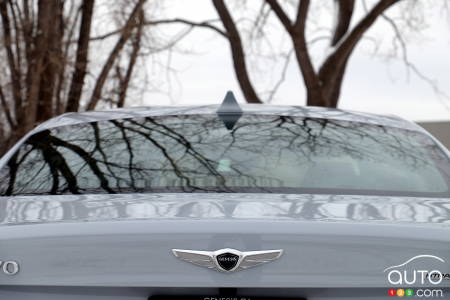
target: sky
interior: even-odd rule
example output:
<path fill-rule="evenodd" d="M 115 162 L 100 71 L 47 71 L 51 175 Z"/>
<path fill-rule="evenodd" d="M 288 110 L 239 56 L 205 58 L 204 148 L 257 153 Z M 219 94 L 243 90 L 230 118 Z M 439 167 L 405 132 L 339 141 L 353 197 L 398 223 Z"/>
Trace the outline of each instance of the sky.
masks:
<path fill-rule="evenodd" d="M 406 65 L 399 59 L 388 58 L 393 49 L 392 40 L 392 29 L 386 21 L 380 19 L 367 34 L 368 38 L 361 42 L 350 59 L 342 90 L 339 108 L 381 114 L 393 114 L 413 121 L 450 120 L 450 98 L 436 93 L 429 83 L 421 79 L 410 71 L 408 76 Z M 168 77 L 160 73 L 153 73 L 152 76 L 164 76 L 166 80 L 161 80 L 161 88 L 170 92 L 145 94 L 142 104 L 157 105 L 175 104 L 179 105 L 216 104 L 222 100 L 227 90 L 232 90 L 240 102 L 245 101 L 234 75 L 228 42 L 210 30 L 200 28 L 191 32 L 177 47 L 181 51 L 175 51 L 170 55 L 171 67 L 177 71 Z M 426 76 L 432 80 L 444 94 L 450 95 L 450 20 L 440 9 L 427 6 L 414 20 L 420 24 L 421 31 L 413 30 L 404 31 L 407 43 L 409 60 Z M 305 91 L 295 58 L 291 57 L 284 80 L 270 103 L 284 105 L 305 105 Z M 168 0 L 164 1 L 166 17 L 181 17 L 195 21 L 218 18 L 210 1 L 204 0 L 188 1 Z M 250 59 L 249 63 L 252 81 L 261 93 L 274 85 L 279 77 L 283 62 L 279 60 L 275 62 L 265 59 Z M 328 26 L 332 24 L 331 10 L 327 8 L 310 12 L 312 21 L 308 22 L 309 38 L 320 36 L 320 32 L 314 31 L 315 26 Z M 269 24 L 269 37 L 280 51 L 288 51 L 290 47 L 289 40 L 285 37 L 277 20 L 272 18 Z M 324 41 L 311 48 L 311 55 L 317 65 L 323 58 L 325 53 L 329 53 L 328 43 Z M 396 18 L 403 12 L 404 7 L 392 7 L 386 15 Z M 175 26 L 159 33 L 175 32 L 181 28 Z M 236 19 L 241 18 L 234 6 L 229 5 Z M 379 47 L 378 52 L 374 53 L 374 39 Z M 361 13 L 353 18 L 353 24 L 360 19 Z M 357 1 L 359 14 L 362 10 L 361 1 Z M 328 3 L 332 0 L 320 0 L 314 3 Z M 243 34 L 244 44 L 248 41 Z M 258 0 L 250 4 L 259 4 Z M 367 1 L 369 6 L 374 1 Z M 423 23 L 419 16 L 424 16 Z"/>

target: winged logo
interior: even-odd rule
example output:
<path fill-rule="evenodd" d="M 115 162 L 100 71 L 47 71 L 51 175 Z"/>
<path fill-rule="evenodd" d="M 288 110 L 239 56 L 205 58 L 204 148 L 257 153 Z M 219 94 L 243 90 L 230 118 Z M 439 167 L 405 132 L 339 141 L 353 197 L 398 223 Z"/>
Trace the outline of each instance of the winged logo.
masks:
<path fill-rule="evenodd" d="M 265 263 L 278 259 L 282 255 L 283 251 L 282 249 L 276 250 L 250 251 L 243 252 L 235 249 L 227 248 L 214 251 L 200 251 L 194 250 L 172 249 L 173 254 L 178 258 L 196 265 L 212 269 L 223 272 L 232 272 L 239 271 Z"/>

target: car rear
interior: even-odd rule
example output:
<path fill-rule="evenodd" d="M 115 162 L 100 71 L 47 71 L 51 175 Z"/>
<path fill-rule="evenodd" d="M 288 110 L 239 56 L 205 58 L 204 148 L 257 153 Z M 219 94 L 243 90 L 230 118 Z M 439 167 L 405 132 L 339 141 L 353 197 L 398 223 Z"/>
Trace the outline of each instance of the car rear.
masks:
<path fill-rule="evenodd" d="M 0 175 L 0 262 L 17 262 L 20 269 L 15 275 L 0 272 L 0 299 L 156 299 L 160 297 L 175 299 L 255 299 L 261 297 L 304 299 L 385 299 L 391 289 L 439 290 L 448 297 L 449 280 L 442 280 L 437 287 L 429 281 L 422 285 L 392 285 L 385 270 L 421 255 L 429 255 L 404 266 L 406 270 L 440 270 L 441 274 L 450 274 L 450 244 L 449 159 L 445 151 L 424 132 L 394 120 L 360 116 L 338 111 L 319 110 L 309 115 L 299 108 L 277 113 L 243 108 L 243 112 L 216 114 L 214 109 L 203 109 L 202 113 L 173 111 L 97 119 L 42 127 L 31 134 L 8 155 Z M 228 248 L 247 251 L 282 249 L 284 254 L 277 260 L 241 271 L 226 273 L 192 264 L 173 256 L 173 249 L 213 251 Z"/>

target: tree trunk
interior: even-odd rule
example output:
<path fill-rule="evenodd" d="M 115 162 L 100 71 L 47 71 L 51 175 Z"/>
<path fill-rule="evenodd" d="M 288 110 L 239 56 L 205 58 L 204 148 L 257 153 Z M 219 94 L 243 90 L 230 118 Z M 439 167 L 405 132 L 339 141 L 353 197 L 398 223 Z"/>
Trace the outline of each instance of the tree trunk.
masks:
<path fill-rule="evenodd" d="M 2 21 L 3 29 L 3 40 L 4 46 L 6 50 L 8 66 L 10 75 L 12 92 L 14 103 L 14 113 L 19 121 L 21 119 L 20 115 L 22 114 L 21 110 L 22 106 L 22 87 L 20 79 L 20 71 L 16 65 L 15 60 L 14 54 L 11 46 L 12 44 L 11 29 L 10 18 L 9 18 L 7 2 L 5 1 L 0 1 L 0 12 Z"/>
<path fill-rule="evenodd" d="M 54 104 L 55 84 L 56 84 L 59 72 L 63 63 L 62 58 L 62 53 L 61 49 L 62 45 L 63 27 L 63 8 L 64 2 L 54 1 L 44 1 L 51 3 L 50 7 L 46 7 L 45 9 L 50 9 L 48 23 L 46 27 L 47 30 L 44 33 L 45 43 L 47 46 L 43 55 L 43 68 L 40 80 L 37 114 L 36 120 L 40 123 L 54 116 Z"/>
<path fill-rule="evenodd" d="M 72 79 L 68 96 L 66 112 L 74 112 L 78 111 L 82 91 L 84 84 L 84 80 L 86 72 L 88 60 L 89 41 L 90 37 L 91 27 L 93 12 L 94 4 L 94 0 L 84 0 L 82 7 L 82 16 L 79 33 L 79 36 L 77 44 L 77 49 L 75 67 L 74 73 Z"/>
<path fill-rule="evenodd" d="M 34 38 L 34 50 L 31 55 L 31 59 L 29 63 L 27 78 L 29 78 L 26 101 L 24 126 L 20 128 L 24 133 L 30 131 L 36 125 L 40 91 L 42 75 L 43 70 L 44 70 L 45 56 L 49 49 L 49 38 L 48 36 L 50 29 L 53 25 L 53 16 L 52 14 L 54 2 L 52 1 L 39 0 L 38 5 L 37 34 Z"/>

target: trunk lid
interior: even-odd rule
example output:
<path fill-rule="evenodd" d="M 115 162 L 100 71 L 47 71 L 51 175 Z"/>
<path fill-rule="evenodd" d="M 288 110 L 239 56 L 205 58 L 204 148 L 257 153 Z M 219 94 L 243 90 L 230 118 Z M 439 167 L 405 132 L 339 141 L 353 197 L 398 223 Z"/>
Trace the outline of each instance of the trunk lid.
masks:
<path fill-rule="evenodd" d="M 450 273 L 450 203 L 448 199 L 371 196 L 259 194 L 200 194 L 143 194 L 18 197 L 0 198 L 0 260 L 14 260 L 20 264 L 20 272 L 13 276 L 0 276 L 0 283 L 4 285 L 27 285 L 127 287 L 379 287 L 388 286 L 386 268 L 400 264 L 417 255 L 433 255 L 442 258 L 446 263 L 430 259 L 416 262 L 409 267 L 424 267 L 428 270 L 437 269 L 444 273 Z M 278 260 L 236 273 L 222 273 L 190 264 L 175 257 L 172 253 L 173 248 L 211 251 L 226 248 L 248 251 L 283 249 L 284 253 Z M 443 285 L 448 286 L 449 280 L 444 280 Z"/>

